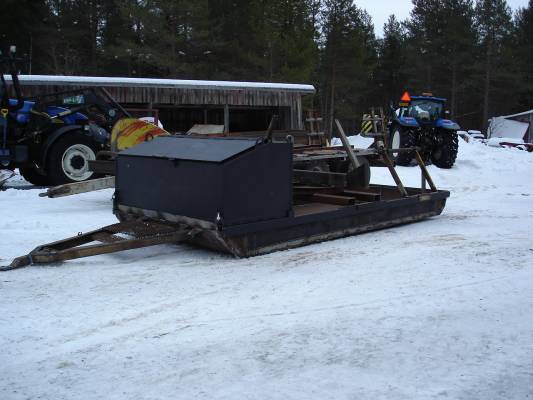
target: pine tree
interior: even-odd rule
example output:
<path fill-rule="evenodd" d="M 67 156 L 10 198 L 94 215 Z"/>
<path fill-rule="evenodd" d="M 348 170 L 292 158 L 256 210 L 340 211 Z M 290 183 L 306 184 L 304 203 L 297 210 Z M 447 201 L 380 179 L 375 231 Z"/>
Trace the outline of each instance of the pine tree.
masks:
<path fill-rule="evenodd" d="M 333 132 L 333 119 L 337 117 L 351 123 L 349 130 L 355 129 L 355 121 L 358 115 L 362 114 L 373 100 L 374 88 L 373 72 L 376 64 L 376 41 L 370 16 L 364 11 L 359 9 L 349 0 L 325 0 L 322 16 L 322 48 L 321 77 L 322 105 L 326 131 L 331 136 Z"/>
<path fill-rule="evenodd" d="M 382 104 L 386 104 L 393 99 L 397 98 L 405 88 L 407 83 L 406 64 L 406 34 L 405 30 L 395 16 L 391 15 L 384 26 L 384 37 L 379 42 L 379 52 L 377 74 L 377 81 L 381 91 L 381 98 Z"/>
<path fill-rule="evenodd" d="M 103 0 L 47 0 L 46 3 L 49 8 L 51 16 L 48 35 L 50 39 L 48 49 L 52 71 L 57 74 L 95 74 L 98 68 L 99 40 L 101 32 Z"/>
<path fill-rule="evenodd" d="M 480 46 L 483 56 L 483 90 L 482 103 L 483 107 L 481 124 L 486 131 L 490 114 L 493 110 L 492 107 L 496 100 L 502 101 L 507 90 L 505 86 L 509 81 L 510 76 L 505 76 L 508 72 L 505 67 L 508 62 L 506 57 L 512 30 L 511 11 L 505 0 L 478 0 L 476 6 L 476 21 L 478 30 L 480 37 Z M 495 82 L 499 82 L 499 93 L 493 98 L 495 86 Z M 494 111 L 502 110 L 501 106 L 495 109 Z"/>
<path fill-rule="evenodd" d="M 474 29 L 474 12 L 472 0 L 413 0 L 413 8 L 410 19 L 407 24 L 410 36 L 409 41 L 410 54 L 409 58 L 411 85 L 416 91 L 425 91 L 436 92 L 443 96 L 449 96 L 451 112 L 456 114 L 458 99 L 466 91 L 465 78 L 469 73 L 469 68 L 472 64 L 472 55 L 475 45 L 476 37 Z"/>
<path fill-rule="evenodd" d="M 449 86 L 445 82 L 442 86 L 450 88 L 445 95 L 449 95 L 449 106 L 452 116 L 456 117 L 461 104 L 465 106 L 468 96 L 472 89 L 468 82 L 471 82 L 472 72 L 472 55 L 475 51 L 476 35 L 474 27 L 474 9 L 472 0 L 445 0 L 442 11 L 444 23 L 441 33 L 441 51 L 440 58 L 443 65 L 441 69 L 444 78 L 449 80 Z"/>
<path fill-rule="evenodd" d="M 51 15 L 48 5 L 45 0 L 3 0 L 0 15 L 0 50 L 6 53 L 11 45 L 17 46 L 17 55 L 26 59 L 27 61 L 18 65 L 22 73 L 42 73 L 46 72 L 48 58 L 47 49 L 51 42 L 50 38 L 48 34 Z"/>
<path fill-rule="evenodd" d="M 411 85 L 416 91 L 432 91 L 434 88 L 434 76 L 439 76 L 434 73 L 438 58 L 438 41 L 440 36 L 441 26 L 439 15 L 441 0 L 413 0 L 413 7 L 410 18 L 407 22 L 407 27 L 409 34 L 409 39 L 408 43 L 409 49 L 409 74 L 412 78 Z"/>
<path fill-rule="evenodd" d="M 309 82 L 312 78 L 315 69 L 317 57 L 317 46 L 315 41 L 316 27 L 313 21 L 313 2 L 306 0 L 277 0 L 269 2 L 264 18 L 266 22 L 263 40 L 267 43 L 267 69 L 269 81 L 280 81 Z"/>
<path fill-rule="evenodd" d="M 517 79 L 520 82 L 518 106 L 522 108 L 531 108 L 533 104 L 533 0 L 530 0 L 527 7 L 519 10 L 517 15 L 516 44 L 516 56 L 515 61 L 518 66 L 519 72 Z"/>
<path fill-rule="evenodd" d="M 267 4 L 258 0 L 237 0 L 233 1 L 227 0 L 209 0 L 208 19 L 210 28 L 209 35 L 210 40 L 213 45 L 213 51 L 215 55 L 216 69 L 216 74 L 219 79 L 232 79 L 253 80 L 264 75 L 265 53 L 265 44 L 261 38 L 261 32 L 265 21 L 261 18 L 264 14 L 264 10 Z"/>
<path fill-rule="evenodd" d="M 132 45 L 135 39 L 133 25 L 130 11 L 136 6 L 132 0 L 108 0 L 104 5 L 102 12 L 103 23 L 100 43 L 101 51 L 100 69 L 99 73 L 105 76 L 128 76 L 132 74 L 129 69 L 130 61 L 124 50 Z"/>

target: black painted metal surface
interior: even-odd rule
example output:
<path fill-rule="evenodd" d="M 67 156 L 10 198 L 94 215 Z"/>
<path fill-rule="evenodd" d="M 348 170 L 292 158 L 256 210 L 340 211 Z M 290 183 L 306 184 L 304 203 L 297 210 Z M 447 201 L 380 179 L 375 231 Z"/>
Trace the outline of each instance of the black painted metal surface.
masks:
<path fill-rule="evenodd" d="M 266 143 L 243 139 L 197 138 L 168 138 L 158 137 L 154 141 L 145 143 L 117 155 L 116 199 L 119 204 L 213 222 L 224 227 L 264 220 L 271 220 L 290 216 L 292 211 L 292 145 L 288 143 Z"/>
<path fill-rule="evenodd" d="M 259 139 L 251 138 L 207 138 L 187 136 L 160 136 L 151 141 L 133 147 L 122 152 L 121 155 L 126 156 L 137 156 L 157 158 L 196 161 L 215 162 L 220 163 L 252 149 L 259 143 Z"/>
<path fill-rule="evenodd" d="M 397 187 L 378 185 L 361 188 L 358 193 L 330 184 L 331 193 L 319 196 L 297 193 L 293 199 L 293 163 L 292 146 L 288 143 L 274 143 L 254 142 L 224 138 L 209 139 L 189 138 L 187 143 L 200 143 L 197 156 L 194 149 L 185 156 L 186 149 L 165 149 L 165 155 L 161 157 L 161 140 L 157 146 L 148 143 L 118 155 L 115 212 L 120 219 L 146 218 L 171 222 L 201 228 L 201 232 L 189 241 L 201 246 L 229 253 L 241 257 L 248 257 L 412 222 L 439 215 L 444 207 L 450 192 L 434 190 L 430 192 L 419 189 L 405 188 L 400 192 Z M 223 146 L 218 157 L 206 155 L 205 147 Z"/>

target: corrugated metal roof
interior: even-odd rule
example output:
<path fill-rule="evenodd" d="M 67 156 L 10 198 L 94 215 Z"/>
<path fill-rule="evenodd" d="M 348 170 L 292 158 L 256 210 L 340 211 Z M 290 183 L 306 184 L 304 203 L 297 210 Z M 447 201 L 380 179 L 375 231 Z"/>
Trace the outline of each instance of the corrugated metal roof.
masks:
<path fill-rule="evenodd" d="M 194 80 L 163 79 L 145 78 L 111 77 L 66 76 L 40 75 L 20 75 L 19 78 L 21 85 L 44 85 L 89 86 L 128 87 L 159 88 L 206 89 L 231 90 L 244 90 L 248 89 L 272 91 L 283 91 L 305 93 L 315 93 L 314 85 L 302 84 L 252 82 L 224 81 Z M 11 77 L 5 74 L 6 81 L 11 81 Z"/>

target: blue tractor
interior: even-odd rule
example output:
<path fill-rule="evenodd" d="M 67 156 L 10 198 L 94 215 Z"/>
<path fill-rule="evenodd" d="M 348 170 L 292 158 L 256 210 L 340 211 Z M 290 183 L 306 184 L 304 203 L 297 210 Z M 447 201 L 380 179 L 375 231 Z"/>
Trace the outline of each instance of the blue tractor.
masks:
<path fill-rule="evenodd" d="M 89 167 L 89 160 L 95 160 L 98 151 L 108 149 L 111 130 L 115 122 L 128 114 L 121 106 L 117 104 L 105 90 L 89 88 L 65 92 L 52 93 L 26 98 L 22 97 L 16 66 L 17 59 L 12 48 L 8 56 L 0 56 L 0 160 L 0 169 L 14 170 L 18 168 L 22 176 L 31 183 L 39 186 L 56 185 L 86 180 L 96 177 Z M 11 85 L 7 84 L 4 71 L 11 75 Z M 10 98 L 10 88 L 14 94 L 14 98 Z"/>
<path fill-rule="evenodd" d="M 445 108 L 447 99 L 435 97 L 431 94 L 424 94 L 420 96 L 410 96 L 406 92 L 400 102 L 400 107 L 392 110 L 392 117 L 389 123 L 389 144 L 394 160 L 397 165 L 407 166 L 411 164 L 415 156 L 413 152 L 405 151 L 394 152 L 394 149 L 401 149 L 417 147 L 422 157 L 426 162 L 430 162 L 440 168 L 450 169 L 456 161 L 458 150 L 458 136 L 459 124 L 445 117 L 450 113 Z"/>

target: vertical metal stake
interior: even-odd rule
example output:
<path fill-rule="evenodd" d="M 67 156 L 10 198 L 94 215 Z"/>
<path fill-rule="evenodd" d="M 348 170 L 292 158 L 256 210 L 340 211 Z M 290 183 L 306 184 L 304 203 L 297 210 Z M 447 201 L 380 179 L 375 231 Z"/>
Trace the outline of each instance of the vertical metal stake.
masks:
<path fill-rule="evenodd" d="M 224 133 L 229 133 L 229 106 L 230 105 L 226 104 L 224 106 Z"/>
<path fill-rule="evenodd" d="M 425 165 L 423 160 L 418 151 L 419 150 L 415 150 L 415 156 L 418 164 L 422 172 L 424 179 L 429 185 L 432 192 L 437 192 L 437 189 Z"/>

